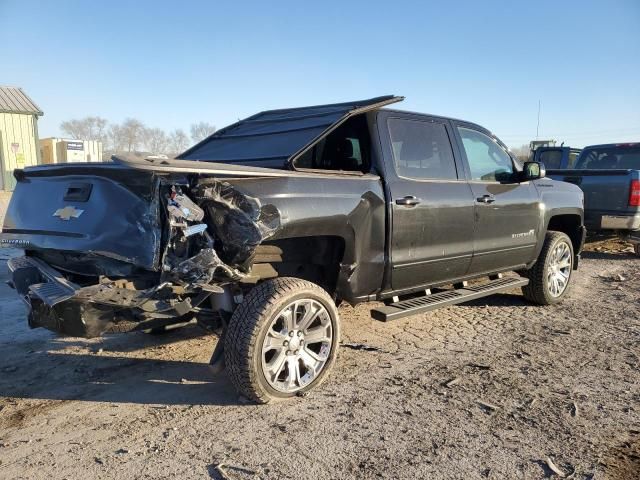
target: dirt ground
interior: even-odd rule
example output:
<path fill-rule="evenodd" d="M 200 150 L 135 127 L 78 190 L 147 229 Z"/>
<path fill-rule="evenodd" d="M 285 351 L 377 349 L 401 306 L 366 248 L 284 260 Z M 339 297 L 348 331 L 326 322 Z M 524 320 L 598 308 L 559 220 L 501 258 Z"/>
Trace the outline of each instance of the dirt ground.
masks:
<path fill-rule="evenodd" d="M 91 340 L 58 337 L 48 331 L 27 329 L 24 309 L 14 292 L 4 285 L 7 263 L 0 260 L 0 449 L 0 479 L 189 478 L 244 479 L 257 478 L 495 478 L 544 478 L 554 476 L 553 466 L 572 479 L 627 479 L 640 478 L 640 260 L 628 253 L 628 246 L 615 241 L 591 244 L 576 275 L 573 292 L 562 305 L 543 308 L 526 304 L 518 291 L 385 324 L 369 319 L 369 305 L 341 308 L 344 342 L 367 344 L 376 350 L 341 349 L 337 365 L 328 382 L 305 398 L 263 406 L 246 403 L 233 390 L 224 374 L 213 375 L 206 366 L 217 338 L 192 326 L 164 336 L 128 334 Z M 19 252 L 0 249 L 2 259 Z"/>

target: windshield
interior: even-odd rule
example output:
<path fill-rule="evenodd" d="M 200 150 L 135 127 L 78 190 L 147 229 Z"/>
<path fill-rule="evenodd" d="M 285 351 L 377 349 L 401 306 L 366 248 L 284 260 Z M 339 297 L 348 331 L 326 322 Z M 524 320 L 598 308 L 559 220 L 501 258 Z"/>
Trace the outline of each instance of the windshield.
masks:
<path fill-rule="evenodd" d="M 585 149 L 576 164 L 575 169 L 633 169 L 640 170 L 640 146 L 626 147 L 601 147 Z"/>

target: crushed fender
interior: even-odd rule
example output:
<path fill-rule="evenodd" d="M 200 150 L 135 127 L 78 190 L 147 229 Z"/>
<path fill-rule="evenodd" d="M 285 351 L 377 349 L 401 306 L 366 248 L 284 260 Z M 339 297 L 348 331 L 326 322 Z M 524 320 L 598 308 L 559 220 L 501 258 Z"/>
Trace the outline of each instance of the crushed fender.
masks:
<path fill-rule="evenodd" d="M 241 279 L 250 273 L 252 259 L 257 246 L 275 233 L 280 226 L 280 214 L 273 205 L 262 205 L 258 199 L 244 194 L 228 183 L 212 179 L 206 179 L 200 181 L 190 192 L 191 198 L 183 190 L 184 186 L 172 185 L 166 199 L 166 210 L 169 230 L 167 246 L 163 260 L 163 279 L 190 287 L 203 287 L 213 283 L 222 284 Z"/>

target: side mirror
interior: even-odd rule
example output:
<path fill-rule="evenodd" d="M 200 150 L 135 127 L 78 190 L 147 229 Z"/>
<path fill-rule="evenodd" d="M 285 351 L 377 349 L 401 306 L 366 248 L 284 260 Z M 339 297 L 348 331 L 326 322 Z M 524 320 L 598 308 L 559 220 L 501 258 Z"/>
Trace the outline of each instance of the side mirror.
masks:
<path fill-rule="evenodd" d="M 533 161 L 529 161 L 524 163 L 523 170 L 522 174 L 525 181 L 538 179 L 546 177 L 546 169 L 543 162 L 539 162 Z"/>

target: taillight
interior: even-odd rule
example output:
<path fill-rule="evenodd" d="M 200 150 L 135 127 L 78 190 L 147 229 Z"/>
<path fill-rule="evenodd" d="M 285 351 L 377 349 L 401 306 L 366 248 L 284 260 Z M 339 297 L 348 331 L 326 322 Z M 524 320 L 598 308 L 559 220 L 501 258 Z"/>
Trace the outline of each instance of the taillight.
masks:
<path fill-rule="evenodd" d="M 629 206 L 640 206 L 640 180 L 631 180 L 630 190 L 629 201 Z"/>

